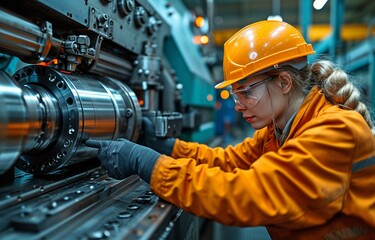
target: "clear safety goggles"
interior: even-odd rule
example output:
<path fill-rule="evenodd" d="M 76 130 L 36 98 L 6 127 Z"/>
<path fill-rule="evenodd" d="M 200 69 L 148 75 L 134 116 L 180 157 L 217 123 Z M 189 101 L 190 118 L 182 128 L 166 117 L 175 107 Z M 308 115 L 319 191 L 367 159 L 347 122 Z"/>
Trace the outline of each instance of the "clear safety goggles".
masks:
<path fill-rule="evenodd" d="M 255 106 L 264 93 L 264 90 L 260 96 L 257 96 L 256 93 L 255 89 L 256 87 L 261 85 L 276 77 L 277 76 L 272 76 L 255 83 L 249 85 L 242 89 L 233 91 L 231 89 L 230 93 L 235 103 L 240 105 L 249 109 Z"/>

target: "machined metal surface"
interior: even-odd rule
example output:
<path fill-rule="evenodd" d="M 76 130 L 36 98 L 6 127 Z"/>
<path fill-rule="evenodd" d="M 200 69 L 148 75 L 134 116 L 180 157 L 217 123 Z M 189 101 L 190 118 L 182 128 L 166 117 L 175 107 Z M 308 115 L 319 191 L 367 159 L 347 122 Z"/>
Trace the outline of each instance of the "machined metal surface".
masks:
<path fill-rule="evenodd" d="M 24 124 L 26 120 L 26 108 L 23 101 L 22 95 L 22 91 L 19 86 L 6 74 L 2 71 L 0 71 L 1 84 L 0 91 L 0 106 L 3 108 L 0 112 L 0 174 L 4 173 L 8 169 L 14 164 L 21 152 L 23 139 L 27 134 L 28 128 L 26 124 Z"/>
<path fill-rule="evenodd" d="M 61 47 L 61 41 L 52 37 L 52 27 L 51 23 L 47 22 L 39 26 L 28 21 L 4 9 L 0 8 L 0 24 L 2 25 L 0 37 L 0 43 L 3 52 L 18 56 L 25 62 L 32 63 L 45 60 L 49 53 L 55 53 L 59 51 Z"/>
<path fill-rule="evenodd" d="M 176 22 L 182 20 L 169 2 L 156 0 L 87 0 L 83 1 L 69 0 L 62 1 L 40 0 L 13 0 L 0 3 L 0 122 L 0 239 L 197 239 L 194 217 L 185 218 L 185 213 L 174 206 L 161 200 L 151 192 L 147 183 L 134 176 L 121 180 L 110 179 L 100 168 L 96 149 L 87 147 L 84 143 L 87 139 L 111 140 L 125 138 L 135 142 L 143 140 L 142 118 L 149 117 L 155 125 L 155 137 L 178 137 L 187 125 L 190 132 L 196 124 L 183 124 L 192 107 L 189 102 L 183 103 L 182 95 L 185 89 L 193 89 L 195 85 L 182 86 L 178 77 L 182 72 L 189 80 L 205 82 L 200 73 L 189 68 L 190 61 L 207 70 L 204 58 L 195 58 L 198 48 L 185 35 L 178 38 L 170 35 L 181 32 L 170 32 Z M 177 47 L 176 39 L 182 39 L 186 44 L 184 49 Z M 187 31 L 191 31 L 190 26 L 184 25 Z"/>
<path fill-rule="evenodd" d="M 34 179 L 28 174 L 19 176 L 19 182 L 11 188 L 0 188 L 0 239 L 65 239 L 68 235 L 70 239 L 167 239 L 169 228 L 181 212 L 174 206 L 161 200 L 149 190 L 149 186 L 138 177 L 133 176 L 121 181 L 108 178 L 102 170 L 96 168 L 83 173 L 71 176 L 60 176 L 62 179 Z M 21 183 L 26 180 L 27 184 Z"/>
<path fill-rule="evenodd" d="M 8 93 L 3 90 L 2 98 L 6 103 L 6 110 L 2 121 L 7 132 L 13 131 L 12 134 L 20 132 L 19 136 L 14 138 L 14 143 L 10 142 L 2 148 L 13 149 L 13 157 L 8 156 L 10 163 L 20 155 L 16 163 L 17 168 L 30 173 L 44 173 L 52 171 L 64 166 L 95 157 L 96 151 L 81 144 L 88 138 L 107 139 L 125 138 L 134 141 L 138 139 L 141 123 L 142 114 L 135 94 L 130 88 L 120 81 L 110 78 L 102 78 L 93 76 L 67 75 L 48 67 L 32 65 L 21 69 L 14 74 L 15 83 L 8 79 L 7 87 L 14 90 Z M 19 124 L 18 129 L 11 129 L 14 124 Z M 15 146 L 7 146 L 11 143 Z"/>

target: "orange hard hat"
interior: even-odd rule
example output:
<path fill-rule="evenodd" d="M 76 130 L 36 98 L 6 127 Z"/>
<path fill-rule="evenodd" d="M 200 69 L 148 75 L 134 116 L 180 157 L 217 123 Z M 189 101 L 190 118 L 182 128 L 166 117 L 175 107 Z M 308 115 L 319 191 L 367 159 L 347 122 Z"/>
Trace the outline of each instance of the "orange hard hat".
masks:
<path fill-rule="evenodd" d="M 315 53 L 311 44 L 307 44 L 300 32 L 294 27 L 287 23 L 275 20 L 266 20 L 251 24 L 240 30 L 224 43 L 224 48 L 223 65 L 224 77 L 224 81 L 214 87 L 218 89 L 223 88 L 251 75 L 258 74 L 271 67 L 277 67 L 279 64 Z"/>

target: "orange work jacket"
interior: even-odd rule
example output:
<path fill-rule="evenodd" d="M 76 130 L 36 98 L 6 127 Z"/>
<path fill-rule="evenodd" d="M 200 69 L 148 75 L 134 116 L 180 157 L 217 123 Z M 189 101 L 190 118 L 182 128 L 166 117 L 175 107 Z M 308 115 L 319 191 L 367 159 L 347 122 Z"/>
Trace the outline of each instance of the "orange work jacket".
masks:
<path fill-rule="evenodd" d="M 255 132 L 253 136 L 234 146 L 211 148 L 206 145 L 178 140 L 177 139 L 171 156 L 161 155 L 154 167 L 150 185 L 152 191 L 162 198 L 195 215 L 214 220 L 226 225 L 239 226 L 267 226 L 271 239 L 375 239 L 375 138 L 361 115 L 354 111 L 340 109 L 329 102 L 318 88 L 314 87 L 306 97 L 296 115 L 287 138 L 283 145 L 279 145 L 271 125 Z"/>

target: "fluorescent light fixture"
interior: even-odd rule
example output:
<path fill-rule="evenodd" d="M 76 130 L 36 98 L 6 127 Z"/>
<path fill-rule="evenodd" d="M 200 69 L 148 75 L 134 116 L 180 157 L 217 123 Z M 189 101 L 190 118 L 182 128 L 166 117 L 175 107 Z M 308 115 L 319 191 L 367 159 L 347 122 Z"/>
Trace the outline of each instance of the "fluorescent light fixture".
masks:
<path fill-rule="evenodd" d="M 313 7 L 317 10 L 321 10 L 327 2 L 329 0 L 315 0 L 313 3 Z"/>

